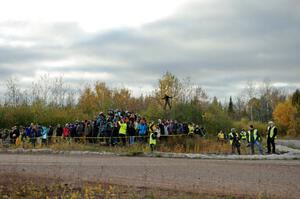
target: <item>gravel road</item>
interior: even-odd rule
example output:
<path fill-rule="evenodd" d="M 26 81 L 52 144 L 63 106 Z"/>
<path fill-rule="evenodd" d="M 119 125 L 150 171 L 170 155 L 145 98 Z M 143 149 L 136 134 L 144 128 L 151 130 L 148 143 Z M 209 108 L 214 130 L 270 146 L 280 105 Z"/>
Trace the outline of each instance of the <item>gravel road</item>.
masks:
<path fill-rule="evenodd" d="M 65 182 L 74 183 L 85 181 L 98 182 L 108 182 L 123 185 L 130 185 L 139 187 L 162 188 L 181 190 L 203 193 L 222 194 L 240 194 L 257 195 L 262 193 L 271 195 L 277 198 L 300 198 L 300 161 L 296 160 L 281 161 L 279 160 L 257 160 L 253 161 L 249 160 L 207 160 L 185 159 L 150 158 L 138 157 L 99 156 L 87 155 L 62 155 L 22 154 L 0 154 L 0 175 L 15 174 L 26 176 L 40 177 L 52 179 L 59 179 Z"/>

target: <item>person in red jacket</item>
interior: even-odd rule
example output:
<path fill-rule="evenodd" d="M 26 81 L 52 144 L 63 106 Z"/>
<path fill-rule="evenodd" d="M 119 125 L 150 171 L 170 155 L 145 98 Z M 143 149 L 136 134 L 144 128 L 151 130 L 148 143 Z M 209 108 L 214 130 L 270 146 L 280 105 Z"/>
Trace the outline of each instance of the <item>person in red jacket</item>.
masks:
<path fill-rule="evenodd" d="M 69 126 L 67 123 L 63 129 L 63 137 L 66 139 L 70 137 L 70 131 Z"/>

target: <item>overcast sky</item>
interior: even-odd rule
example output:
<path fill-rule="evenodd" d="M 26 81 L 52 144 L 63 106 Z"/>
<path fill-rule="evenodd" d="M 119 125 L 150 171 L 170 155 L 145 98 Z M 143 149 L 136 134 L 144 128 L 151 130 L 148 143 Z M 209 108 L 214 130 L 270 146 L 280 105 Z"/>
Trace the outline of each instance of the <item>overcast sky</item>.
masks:
<path fill-rule="evenodd" d="M 19 79 L 21 87 L 26 88 L 43 74 L 48 74 L 54 78 L 62 75 L 69 85 L 80 87 L 86 83 L 98 80 L 107 82 L 110 87 L 117 87 L 124 86 L 132 89 L 134 96 L 143 93 L 149 93 L 157 84 L 157 80 L 168 70 L 180 78 L 190 77 L 193 82 L 203 87 L 209 95 L 224 99 L 239 93 L 248 81 L 261 82 L 265 79 L 269 79 L 276 87 L 284 87 L 289 91 L 300 87 L 300 4 L 298 0 L 253 0 L 249 1 L 227 0 L 115 0 L 84 0 L 80 1 L 72 0 L 51 0 L 47 1 L 35 0 L 0 0 L 0 96 L 4 93 L 6 79 L 14 77 Z"/>

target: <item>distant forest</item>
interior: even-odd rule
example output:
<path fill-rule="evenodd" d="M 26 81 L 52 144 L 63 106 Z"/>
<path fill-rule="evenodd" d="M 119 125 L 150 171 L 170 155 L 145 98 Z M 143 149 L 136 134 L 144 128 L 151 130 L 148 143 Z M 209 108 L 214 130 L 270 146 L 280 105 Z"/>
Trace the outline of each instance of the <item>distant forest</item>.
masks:
<path fill-rule="evenodd" d="M 148 120 L 167 119 L 177 120 L 183 122 L 193 122 L 206 128 L 209 134 L 215 134 L 221 130 L 228 131 L 231 127 L 242 128 L 247 128 L 249 124 L 254 124 L 260 131 L 264 132 L 266 128 L 266 122 L 273 119 L 280 129 L 280 135 L 295 136 L 300 136 L 300 93 L 299 89 L 295 90 L 292 94 L 288 94 L 282 89 L 277 88 L 273 86 L 267 81 L 263 82 L 258 89 L 253 82 L 249 82 L 240 95 L 230 97 L 228 103 L 222 103 L 215 97 L 211 98 L 201 86 L 193 84 L 189 78 L 180 79 L 168 71 L 158 80 L 156 89 L 150 94 L 134 97 L 129 89 L 125 88 L 109 88 L 105 82 L 96 81 L 93 85 L 86 86 L 83 90 L 78 91 L 64 83 L 63 77 L 53 79 L 48 76 L 43 76 L 37 82 L 33 82 L 31 89 L 23 90 L 18 87 L 18 81 L 12 78 L 6 81 L 6 89 L 4 100 L 0 106 L 0 128 L 9 128 L 16 125 L 28 126 L 31 122 L 46 125 L 53 125 L 62 124 L 79 120 L 92 120 L 98 115 L 100 111 L 104 112 L 113 109 L 125 110 L 138 113 L 143 116 Z M 172 105 L 172 109 L 163 110 L 164 102 L 163 98 L 165 94 L 173 97 L 171 101 Z"/>

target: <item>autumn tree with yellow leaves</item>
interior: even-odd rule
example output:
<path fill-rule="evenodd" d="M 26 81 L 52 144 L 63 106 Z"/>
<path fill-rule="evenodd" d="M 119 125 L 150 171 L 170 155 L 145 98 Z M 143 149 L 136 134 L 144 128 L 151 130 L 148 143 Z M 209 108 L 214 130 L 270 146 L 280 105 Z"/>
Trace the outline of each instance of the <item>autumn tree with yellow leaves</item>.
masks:
<path fill-rule="evenodd" d="M 291 99 L 289 99 L 284 102 L 279 103 L 276 107 L 273 113 L 273 117 L 276 122 L 281 128 L 287 135 L 296 136 L 294 135 L 299 134 L 299 119 L 297 116 L 297 108 L 294 106 L 293 105 Z"/>

